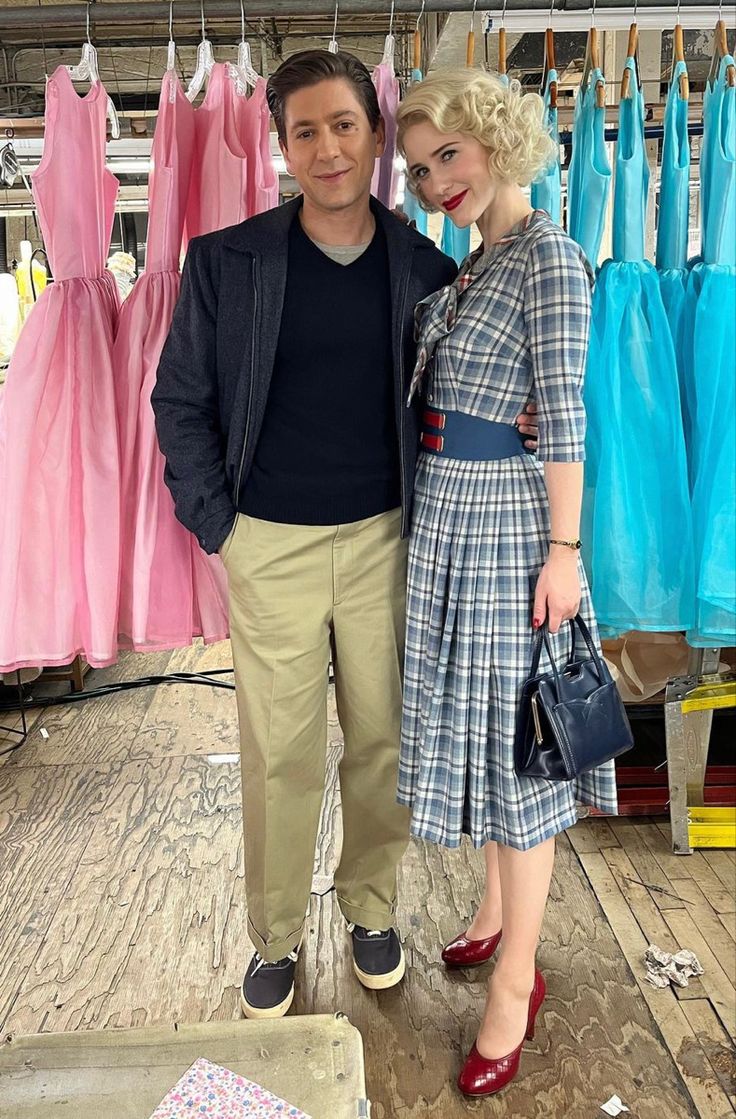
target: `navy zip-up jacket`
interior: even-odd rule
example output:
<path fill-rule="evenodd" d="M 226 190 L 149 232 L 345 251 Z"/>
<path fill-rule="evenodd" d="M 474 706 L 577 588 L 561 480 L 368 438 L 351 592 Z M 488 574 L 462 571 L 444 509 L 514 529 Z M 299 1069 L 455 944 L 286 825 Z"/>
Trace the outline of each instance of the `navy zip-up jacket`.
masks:
<path fill-rule="evenodd" d="M 301 197 L 238 225 L 194 239 L 189 245 L 179 298 L 158 368 L 157 382 L 151 397 L 160 447 L 166 460 L 165 481 L 173 496 L 177 518 L 195 535 L 205 552 L 214 553 L 227 537 L 235 518 L 237 499 L 251 466 L 265 412 L 279 334 L 288 263 L 288 231 L 303 202 Z M 415 357 L 414 308 L 420 300 L 453 280 L 457 266 L 428 240 L 371 198 L 371 210 L 386 232 L 391 289 L 395 416 L 401 461 L 402 536 L 408 533 L 420 423 L 417 406 L 405 407 Z"/>

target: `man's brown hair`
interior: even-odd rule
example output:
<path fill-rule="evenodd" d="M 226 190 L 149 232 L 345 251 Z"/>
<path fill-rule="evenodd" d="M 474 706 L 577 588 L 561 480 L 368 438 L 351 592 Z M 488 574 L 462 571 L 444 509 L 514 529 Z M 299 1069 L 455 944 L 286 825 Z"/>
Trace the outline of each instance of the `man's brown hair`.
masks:
<path fill-rule="evenodd" d="M 369 72 L 365 65 L 353 55 L 345 52 L 332 53 L 324 49 L 299 51 L 283 62 L 269 79 L 267 85 L 267 101 L 275 122 L 280 141 L 286 145 L 285 114 L 286 102 L 289 95 L 301 89 L 325 80 L 342 79 L 350 84 L 367 115 L 371 128 L 374 133 L 381 119 L 378 97 Z"/>

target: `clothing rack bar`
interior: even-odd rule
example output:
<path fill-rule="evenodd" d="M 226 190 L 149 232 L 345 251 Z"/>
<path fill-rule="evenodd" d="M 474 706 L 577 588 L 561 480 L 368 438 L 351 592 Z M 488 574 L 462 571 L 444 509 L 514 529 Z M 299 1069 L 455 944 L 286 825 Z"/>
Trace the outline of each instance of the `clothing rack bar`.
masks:
<path fill-rule="evenodd" d="M 590 4 L 585 0 L 554 0 L 554 7 L 551 13 L 549 0 L 510 0 L 477 6 L 473 0 L 426 0 L 424 7 L 426 12 L 460 12 L 477 9 L 495 18 L 506 12 L 505 24 L 510 30 L 515 27 L 515 17 L 543 18 L 543 29 L 548 25 L 550 14 L 554 28 L 573 30 L 572 20 L 584 17 L 586 28 L 590 22 Z M 64 3 L 35 6 L 0 7 L 0 29 L 65 26 L 84 28 L 88 5 L 83 3 Z M 136 3 L 113 0 L 111 3 L 90 5 L 91 28 L 103 24 L 144 24 L 159 21 L 169 23 L 169 3 L 164 0 L 142 0 Z M 334 0 L 247 0 L 248 17 L 304 15 L 320 16 L 334 14 Z M 710 0 L 689 0 L 678 9 L 682 26 L 709 26 L 717 17 L 719 6 Z M 640 0 L 637 12 L 640 24 L 653 18 L 661 19 L 661 26 L 673 24 L 678 7 L 676 0 Z M 607 19 L 615 15 L 623 27 L 631 23 L 632 9 L 618 0 L 596 0 L 596 24 L 604 29 Z M 388 14 L 391 7 L 390 0 L 340 0 L 340 13 L 365 15 Z M 240 18 L 240 0 L 208 0 L 205 11 L 206 21 Z M 199 21 L 201 11 L 199 2 L 177 0 L 174 6 L 177 23 Z M 420 0 L 393 0 L 394 13 L 416 15 L 420 8 Z M 730 23 L 734 16 L 725 9 L 722 17 Z"/>

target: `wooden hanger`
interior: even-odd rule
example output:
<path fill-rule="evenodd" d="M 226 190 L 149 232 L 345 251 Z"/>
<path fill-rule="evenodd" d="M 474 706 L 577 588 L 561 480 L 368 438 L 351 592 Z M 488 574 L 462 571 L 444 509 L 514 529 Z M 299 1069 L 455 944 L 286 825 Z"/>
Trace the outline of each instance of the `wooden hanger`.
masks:
<path fill-rule="evenodd" d="M 547 82 L 547 75 L 550 70 L 556 70 L 554 39 L 554 34 L 552 28 L 548 27 L 545 33 L 544 60 L 542 82 L 542 92 L 544 92 Z M 550 99 L 550 109 L 557 109 L 558 84 L 556 80 L 550 83 L 549 93 Z"/>
<path fill-rule="evenodd" d="M 726 24 L 723 20 L 719 20 L 716 25 L 714 35 L 714 52 L 708 80 L 711 84 L 716 80 L 722 59 L 730 53 L 728 48 Z M 736 66 L 728 65 L 726 79 L 729 87 L 734 87 L 736 83 Z"/>
<path fill-rule="evenodd" d="M 507 54 L 506 31 L 505 27 L 502 26 L 499 30 L 499 73 L 505 75 L 507 72 Z"/>
<path fill-rule="evenodd" d="M 466 65 L 471 68 L 474 64 L 475 40 L 474 26 L 475 14 L 478 0 L 474 0 L 470 22 L 470 27 L 467 39 L 466 54 Z"/>
<path fill-rule="evenodd" d="M 674 71 L 675 67 L 678 62 L 684 62 L 684 37 L 682 25 L 678 23 L 674 28 L 673 43 L 673 62 L 672 71 Z M 689 101 L 689 79 L 687 73 L 681 73 L 679 80 L 679 94 L 682 100 Z"/>
<path fill-rule="evenodd" d="M 585 88 L 592 70 L 600 70 L 598 44 L 598 34 L 595 26 L 591 26 L 588 35 L 585 60 L 581 86 Z M 605 85 L 603 81 L 597 79 L 596 86 L 596 103 L 598 108 L 605 108 Z"/>
<path fill-rule="evenodd" d="M 635 22 L 630 25 L 627 47 L 627 60 L 632 57 L 636 60 L 636 55 L 638 39 L 638 24 Z M 622 100 L 631 96 L 630 85 L 631 71 L 630 67 L 626 66 L 623 73 L 620 90 L 620 99 Z M 637 85 L 638 83 L 638 73 L 637 75 Z"/>

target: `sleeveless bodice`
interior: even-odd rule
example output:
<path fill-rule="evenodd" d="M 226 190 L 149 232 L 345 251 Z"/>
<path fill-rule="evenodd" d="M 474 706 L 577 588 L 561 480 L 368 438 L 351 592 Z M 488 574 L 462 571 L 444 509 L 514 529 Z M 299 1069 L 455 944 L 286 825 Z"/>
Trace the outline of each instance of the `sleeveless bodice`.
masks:
<path fill-rule="evenodd" d="M 185 95 L 175 71 L 167 70 L 162 81 L 156 126 L 152 148 L 152 169 L 149 179 L 149 216 L 146 255 L 146 272 L 178 270 L 180 251 L 189 190 L 194 149 L 195 111 Z"/>
<path fill-rule="evenodd" d="M 625 64 L 630 76 L 629 95 L 621 100 L 619 106 L 619 127 L 616 157 L 616 174 L 614 191 L 613 228 L 613 258 L 618 261 L 641 261 L 645 255 L 645 227 L 649 176 L 644 137 L 644 107 L 642 94 L 639 86 L 634 58 L 628 58 Z"/>
<path fill-rule="evenodd" d="M 244 142 L 247 128 L 248 104 L 246 97 L 237 90 L 235 82 L 227 75 L 227 63 L 216 63 L 211 72 L 204 101 L 195 112 L 195 152 L 186 217 L 186 235 L 187 239 L 242 222 L 248 215 L 247 152 Z"/>
<path fill-rule="evenodd" d="M 119 183 L 105 165 L 107 93 L 101 82 L 95 83 L 84 98 L 77 94 L 67 68 L 60 65 L 47 81 L 46 94 L 44 153 L 40 165 L 32 176 L 33 194 L 37 206 L 44 239 L 56 281 L 80 276 L 94 278 L 102 275 L 109 245 Z"/>
<path fill-rule="evenodd" d="M 736 266 L 736 87 L 727 85 L 727 68 L 734 65 L 734 58 L 728 55 L 721 59 L 716 79 L 706 86 L 703 109 L 704 132 L 701 161 L 702 217 L 702 252 L 705 263 Z"/>
<path fill-rule="evenodd" d="M 555 223 L 561 224 L 561 176 L 559 144 L 558 109 L 552 107 L 550 90 L 551 84 L 558 81 L 557 70 L 550 69 L 547 75 L 543 97 L 544 103 L 544 118 L 549 133 L 557 146 L 556 156 L 553 163 L 549 166 L 538 180 L 531 185 L 531 203 L 534 208 L 546 211 Z"/>
<path fill-rule="evenodd" d="M 656 262 L 659 269 L 680 269 L 686 266 L 688 249 L 690 151 L 688 135 L 688 102 L 680 96 L 680 78 L 687 73 L 686 63 L 679 61 L 673 71 L 665 112 L 656 254 Z"/>
<path fill-rule="evenodd" d="M 575 102 L 573 129 L 572 158 L 568 176 L 568 232 L 583 249 L 593 268 L 597 265 L 604 225 L 611 179 L 611 172 L 605 145 L 605 107 L 598 107 L 596 99 L 596 87 L 604 81 L 602 72 L 598 68 L 590 71 L 585 88 L 582 83 Z"/>

